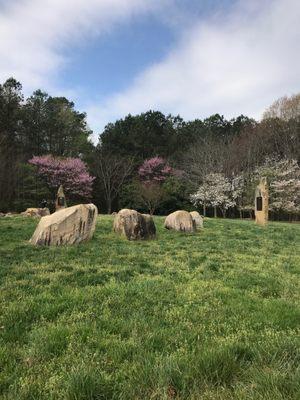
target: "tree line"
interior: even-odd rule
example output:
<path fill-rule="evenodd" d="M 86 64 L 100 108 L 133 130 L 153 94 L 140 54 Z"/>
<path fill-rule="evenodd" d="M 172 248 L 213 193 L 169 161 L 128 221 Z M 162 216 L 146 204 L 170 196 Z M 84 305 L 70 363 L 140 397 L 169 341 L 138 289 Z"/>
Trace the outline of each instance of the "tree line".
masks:
<path fill-rule="evenodd" d="M 55 198 L 56 184 L 66 183 L 69 201 L 93 201 L 102 212 L 111 212 L 126 207 L 153 213 L 165 214 L 180 208 L 191 209 L 197 207 L 206 215 L 251 216 L 254 202 L 254 189 L 261 175 L 268 177 L 270 185 L 272 218 L 298 218 L 300 211 L 299 197 L 300 185 L 299 165 L 300 157 L 300 95 L 285 97 L 275 101 L 265 112 L 260 122 L 242 115 L 227 121 L 222 115 L 216 114 L 202 120 L 185 121 L 179 116 L 167 115 L 153 110 L 133 116 L 129 115 L 106 126 L 99 136 L 97 145 L 91 141 L 92 132 L 88 126 L 85 113 L 78 112 L 73 103 L 64 97 L 53 97 L 40 90 L 35 91 L 29 98 L 24 99 L 21 84 L 11 77 L 0 86 L 0 211 L 22 211 L 29 206 L 37 206 L 45 198 L 50 205 Z"/>

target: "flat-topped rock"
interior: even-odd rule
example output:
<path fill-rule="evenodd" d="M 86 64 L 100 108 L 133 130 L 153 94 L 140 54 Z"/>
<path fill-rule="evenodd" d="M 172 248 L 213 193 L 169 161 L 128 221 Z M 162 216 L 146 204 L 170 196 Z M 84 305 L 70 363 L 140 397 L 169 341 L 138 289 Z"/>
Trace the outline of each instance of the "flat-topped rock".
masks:
<path fill-rule="evenodd" d="M 200 229 L 203 228 L 203 219 L 201 215 L 196 211 L 192 211 L 191 213 L 190 211 L 190 214 L 194 222 L 196 229 Z"/>
<path fill-rule="evenodd" d="M 164 225 L 166 229 L 172 229 L 177 231 L 186 232 L 195 232 L 196 228 L 195 224 L 191 215 L 189 212 L 183 210 L 179 210 L 170 214 L 166 217 Z"/>
<path fill-rule="evenodd" d="M 55 245 L 68 245 L 78 243 L 89 240 L 93 235 L 95 229 L 98 212 L 97 207 L 93 204 L 82 204 L 62 209 L 48 216 L 42 217 L 30 241 L 31 244 L 36 245 L 44 245 L 48 246 Z"/>
<path fill-rule="evenodd" d="M 154 238 L 156 234 L 156 230 L 154 222 L 151 216 L 146 214 L 141 214 L 135 210 L 127 209 L 123 209 L 115 216 L 113 228 L 115 232 L 124 236 L 129 240 L 150 239 Z"/>

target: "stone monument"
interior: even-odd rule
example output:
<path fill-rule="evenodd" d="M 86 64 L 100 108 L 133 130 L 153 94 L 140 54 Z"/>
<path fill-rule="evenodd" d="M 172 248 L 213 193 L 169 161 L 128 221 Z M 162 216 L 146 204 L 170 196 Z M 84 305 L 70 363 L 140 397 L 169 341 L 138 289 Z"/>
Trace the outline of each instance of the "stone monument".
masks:
<path fill-rule="evenodd" d="M 262 177 L 259 184 L 256 189 L 255 196 L 255 220 L 256 224 L 261 225 L 266 225 L 268 221 L 269 201 L 269 193 L 268 189 L 267 180 L 265 177 Z"/>
<path fill-rule="evenodd" d="M 66 198 L 63 190 L 63 186 L 61 184 L 58 190 L 55 205 L 56 211 L 67 207 Z"/>

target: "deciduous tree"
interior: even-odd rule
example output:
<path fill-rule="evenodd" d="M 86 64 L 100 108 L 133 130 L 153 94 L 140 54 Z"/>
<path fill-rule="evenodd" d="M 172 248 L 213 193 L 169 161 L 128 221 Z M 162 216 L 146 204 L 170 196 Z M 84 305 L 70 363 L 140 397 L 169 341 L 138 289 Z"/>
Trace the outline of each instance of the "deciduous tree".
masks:
<path fill-rule="evenodd" d="M 47 156 L 36 156 L 29 160 L 29 164 L 36 166 L 38 175 L 46 182 L 47 186 L 51 189 L 53 194 L 55 194 L 59 186 L 62 185 L 66 194 L 73 199 L 87 200 L 91 198 L 92 194 L 92 186 L 94 179 L 88 172 L 86 164 L 78 158 L 60 158 L 49 155 Z"/>
<path fill-rule="evenodd" d="M 114 200 L 116 200 L 123 186 L 132 173 L 134 164 L 132 159 L 125 158 L 111 153 L 105 152 L 102 148 L 98 148 L 95 153 L 94 162 L 94 170 L 96 175 L 99 189 L 104 191 L 104 195 L 106 202 L 107 208 L 107 212 L 110 214 L 112 210 L 112 205 Z"/>

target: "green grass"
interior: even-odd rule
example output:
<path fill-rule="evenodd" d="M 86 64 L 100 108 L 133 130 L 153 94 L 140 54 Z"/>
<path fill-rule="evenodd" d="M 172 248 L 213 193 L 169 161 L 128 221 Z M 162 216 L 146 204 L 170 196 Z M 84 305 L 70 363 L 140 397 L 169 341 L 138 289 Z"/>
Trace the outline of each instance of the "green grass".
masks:
<path fill-rule="evenodd" d="M 258 227 L 251 221 L 207 219 L 204 231 L 191 235 L 163 230 L 163 218 L 155 218 L 158 234 L 157 240 L 144 242 L 129 242 L 112 233 L 112 217 L 100 216 L 94 239 L 87 243 L 71 247 L 49 248 L 34 248 L 27 242 L 35 228 L 37 221 L 20 217 L 0 219 L 0 399 L 66 399 L 70 400 L 97 399 L 145 400 L 150 399 L 204 400 L 233 399 L 273 400 L 300 399 L 300 257 L 299 250 L 300 224 L 270 223 L 267 228 Z"/>

